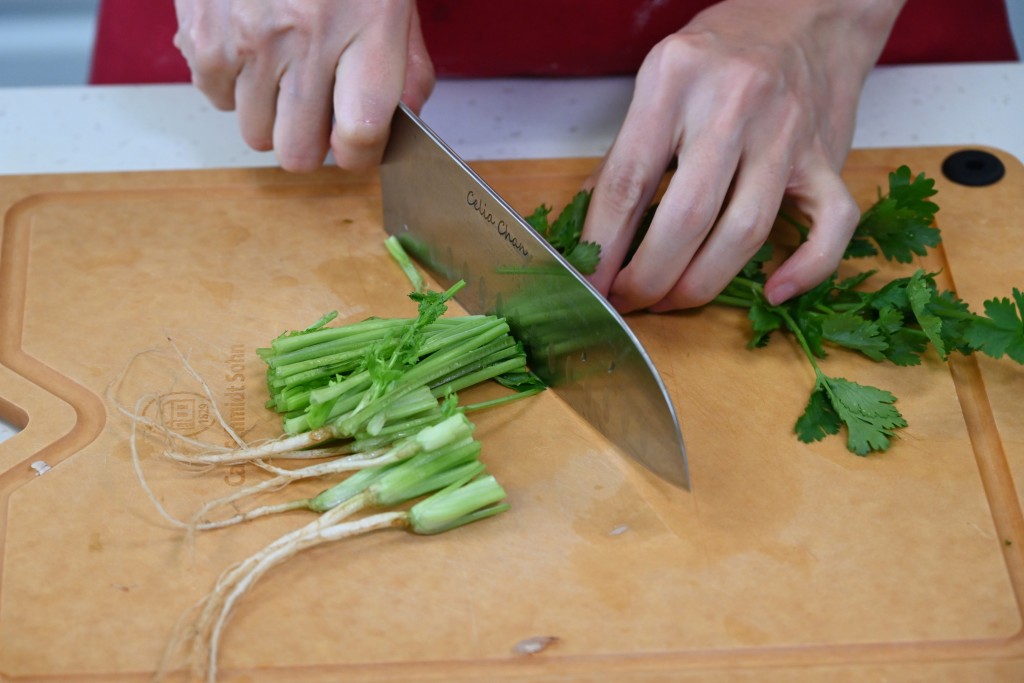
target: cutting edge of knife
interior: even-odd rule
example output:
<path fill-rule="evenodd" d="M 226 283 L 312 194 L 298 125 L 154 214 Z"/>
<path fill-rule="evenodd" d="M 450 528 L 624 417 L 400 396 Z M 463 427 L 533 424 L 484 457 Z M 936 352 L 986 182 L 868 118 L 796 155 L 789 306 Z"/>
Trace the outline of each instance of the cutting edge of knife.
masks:
<path fill-rule="evenodd" d="M 683 482 L 678 482 L 687 490 L 691 489 L 689 464 L 679 418 L 666 386 L 647 350 L 623 317 L 593 285 L 584 277 L 497 192 L 474 170 L 438 135 L 416 114 L 405 103 L 400 103 L 395 116 L 403 114 L 436 144 L 475 182 L 488 191 L 493 199 L 517 221 L 519 228 L 526 231 L 534 237 L 539 245 L 566 270 L 568 274 L 588 291 L 620 327 L 639 352 L 666 403 L 682 458 L 683 472 Z M 397 236 L 399 233 L 385 225 L 385 230 Z M 457 293 L 454 298 L 460 299 Z"/>

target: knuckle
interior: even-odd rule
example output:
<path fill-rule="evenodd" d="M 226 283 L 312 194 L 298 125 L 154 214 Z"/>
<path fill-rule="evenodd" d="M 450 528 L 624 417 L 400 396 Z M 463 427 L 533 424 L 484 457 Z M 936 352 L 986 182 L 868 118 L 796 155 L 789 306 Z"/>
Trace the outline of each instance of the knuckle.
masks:
<path fill-rule="evenodd" d="M 656 44 L 650 52 L 644 64 L 647 68 L 679 75 L 690 72 L 699 68 L 702 61 L 702 56 L 711 49 L 714 38 L 708 34 L 696 32 L 681 32 L 667 36 Z"/>
<path fill-rule="evenodd" d="M 759 205 L 736 208 L 730 219 L 732 224 L 733 238 L 737 250 L 743 253 L 754 253 L 759 249 L 766 239 L 774 222 L 774 216 Z"/>
<path fill-rule="evenodd" d="M 675 308 L 693 308 L 702 306 L 711 302 L 719 292 L 715 284 L 706 280 L 699 280 L 684 274 L 674 287 L 669 298 L 671 305 Z"/>
<path fill-rule="evenodd" d="M 600 194 L 602 201 L 615 212 L 623 214 L 633 212 L 642 201 L 645 194 L 645 186 L 644 177 L 640 168 L 633 163 L 628 163 L 608 170 L 606 174 L 602 176 L 602 180 L 596 192 Z"/>
<path fill-rule="evenodd" d="M 718 203 L 712 193 L 706 192 L 696 192 L 688 198 L 686 202 L 677 206 L 673 207 L 673 222 L 679 226 L 684 235 L 691 235 L 695 238 L 702 238 L 715 219 L 719 209 Z"/>
<path fill-rule="evenodd" d="M 185 43 L 191 46 L 189 58 L 190 67 L 194 73 L 211 76 L 222 74 L 230 70 L 232 61 L 222 44 L 217 40 L 208 38 L 203 30 L 197 28 L 193 30 Z"/>
<path fill-rule="evenodd" d="M 740 253 L 753 255 L 759 249 L 766 239 L 767 233 L 762 223 L 749 223 L 745 222 L 737 225 L 737 233 L 735 237 L 736 250 Z"/>
<path fill-rule="evenodd" d="M 641 309 L 653 305 L 662 299 L 669 288 L 651 278 L 640 278 L 628 277 L 624 278 L 620 276 L 614 287 L 615 295 L 621 299 L 629 302 L 632 309 Z"/>
<path fill-rule="evenodd" d="M 836 203 L 835 209 L 838 223 L 851 231 L 855 228 L 861 217 L 861 212 L 859 206 L 849 193 L 844 190 L 841 194 Z"/>

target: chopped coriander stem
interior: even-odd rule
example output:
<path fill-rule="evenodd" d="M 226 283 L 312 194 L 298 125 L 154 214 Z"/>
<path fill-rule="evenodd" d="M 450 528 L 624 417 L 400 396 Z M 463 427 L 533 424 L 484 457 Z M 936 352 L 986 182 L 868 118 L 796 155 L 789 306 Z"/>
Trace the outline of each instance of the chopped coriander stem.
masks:
<path fill-rule="evenodd" d="M 388 251 L 400 267 L 413 287 L 415 291 L 420 292 L 426 290 L 426 284 L 422 276 L 411 260 L 396 236 L 392 235 L 385 240 L 385 245 Z"/>
<path fill-rule="evenodd" d="M 494 349 L 487 349 L 486 345 L 492 342 L 503 343 L 502 337 L 507 335 L 509 331 L 508 324 L 503 320 L 497 319 L 494 324 L 487 325 L 479 334 L 461 343 L 431 355 L 413 367 L 399 380 L 398 384 L 417 384 L 426 383 L 453 370 L 458 367 L 472 361 L 483 353 L 490 353 Z"/>
<path fill-rule="evenodd" d="M 324 328 L 311 332 L 289 336 L 282 336 L 272 342 L 273 352 L 278 356 L 287 354 L 317 344 L 371 331 L 377 331 L 398 328 L 412 324 L 413 320 L 408 318 L 370 318 L 365 320 L 335 327 Z"/>
<path fill-rule="evenodd" d="M 390 469 L 368 488 L 376 506 L 384 507 L 398 505 L 428 493 L 442 489 L 456 482 L 477 476 L 485 469 L 478 459 L 481 449 L 480 441 L 469 439 L 442 448 L 423 452 Z"/>
<path fill-rule="evenodd" d="M 436 399 L 427 386 L 422 386 L 412 392 L 401 397 L 393 403 L 384 411 L 387 421 L 392 422 L 409 418 L 419 415 L 431 410 L 436 410 L 438 406 Z"/>
<path fill-rule="evenodd" d="M 319 370 L 327 366 L 342 366 L 346 364 L 356 365 L 365 354 L 365 342 L 362 342 L 350 349 L 335 352 L 286 363 L 272 365 L 273 377 L 282 379 L 313 370 Z"/>
<path fill-rule="evenodd" d="M 537 394 L 545 390 L 543 386 L 530 389 L 514 393 L 509 395 L 486 401 L 479 402 L 462 406 L 462 409 L 467 412 L 472 412 L 500 406 L 524 398 Z"/>
<path fill-rule="evenodd" d="M 413 506 L 408 513 L 410 528 L 417 534 L 437 534 L 504 511 L 509 506 L 501 503 L 507 494 L 493 476 L 487 475 L 464 484 L 454 484 L 434 494 Z"/>
<path fill-rule="evenodd" d="M 369 372 L 365 370 L 352 375 L 339 382 L 314 389 L 310 392 L 309 399 L 309 403 L 314 405 L 328 402 L 350 392 L 363 391 L 371 385 L 372 379 Z"/>
<path fill-rule="evenodd" d="M 282 337 L 275 341 L 276 345 L 269 354 L 262 354 L 266 362 L 274 367 L 343 350 L 349 347 L 364 347 L 376 340 L 381 339 L 412 326 L 416 320 L 412 318 L 370 318 L 365 320 L 334 327 L 320 329 L 314 332 L 291 336 Z M 471 320 L 487 317 L 481 315 L 452 318 L 439 318 L 423 328 L 428 334 L 440 333 L 454 326 L 460 326 Z"/>
<path fill-rule="evenodd" d="M 424 340 L 419 352 L 420 357 L 424 357 L 441 349 L 464 341 L 478 334 L 482 331 L 502 323 L 496 316 L 482 316 L 469 321 L 462 325 L 455 326 L 441 333 L 432 336 Z"/>
<path fill-rule="evenodd" d="M 365 492 L 367 488 L 392 468 L 400 466 L 402 462 L 385 465 L 360 470 L 338 483 L 321 492 L 317 496 L 301 501 L 309 511 L 322 513 L 328 511 L 352 500 Z"/>
<path fill-rule="evenodd" d="M 472 352 L 456 362 L 450 364 L 451 372 L 434 373 L 429 384 L 433 387 L 466 374 L 470 373 L 517 354 L 523 356 L 522 351 L 511 336 L 503 336 Z"/>
<path fill-rule="evenodd" d="M 442 396 L 450 392 L 457 392 L 485 381 L 506 373 L 524 369 L 526 366 L 525 357 L 519 356 L 493 365 L 489 365 L 476 371 L 450 380 L 433 388 L 434 396 Z"/>

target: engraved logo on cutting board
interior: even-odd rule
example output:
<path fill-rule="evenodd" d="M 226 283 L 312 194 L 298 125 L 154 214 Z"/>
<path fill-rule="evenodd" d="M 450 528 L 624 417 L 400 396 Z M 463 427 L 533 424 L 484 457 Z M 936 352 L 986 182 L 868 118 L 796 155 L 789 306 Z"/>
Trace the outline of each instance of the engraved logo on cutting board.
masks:
<path fill-rule="evenodd" d="M 227 423 L 236 434 L 244 434 L 246 430 L 246 385 L 245 362 L 245 344 L 235 343 L 230 346 L 229 351 L 224 360 L 225 380 L 228 384 L 224 390 L 224 417 Z M 230 467 L 224 478 L 225 483 L 231 486 L 239 486 L 245 483 L 246 477 L 245 466 L 240 464 Z M 232 447 L 236 445 L 233 441 L 228 441 L 224 445 Z"/>
<path fill-rule="evenodd" d="M 181 391 L 165 395 L 150 402 L 143 411 L 144 415 L 153 419 L 159 411 L 159 417 L 158 422 L 171 431 L 183 436 L 194 437 L 204 432 L 214 424 L 213 414 L 209 401 L 206 397 L 198 393 Z"/>

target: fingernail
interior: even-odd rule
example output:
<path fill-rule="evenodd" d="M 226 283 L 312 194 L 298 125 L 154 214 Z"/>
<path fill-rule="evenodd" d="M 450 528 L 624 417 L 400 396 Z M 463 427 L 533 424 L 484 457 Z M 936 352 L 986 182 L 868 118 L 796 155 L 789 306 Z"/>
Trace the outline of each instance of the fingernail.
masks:
<path fill-rule="evenodd" d="M 796 294 L 797 290 L 797 286 L 792 283 L 783 283 L 772 289 L 766 293 L 766 297 L 771 305 L 778 305 L 785 302 Z"/>

